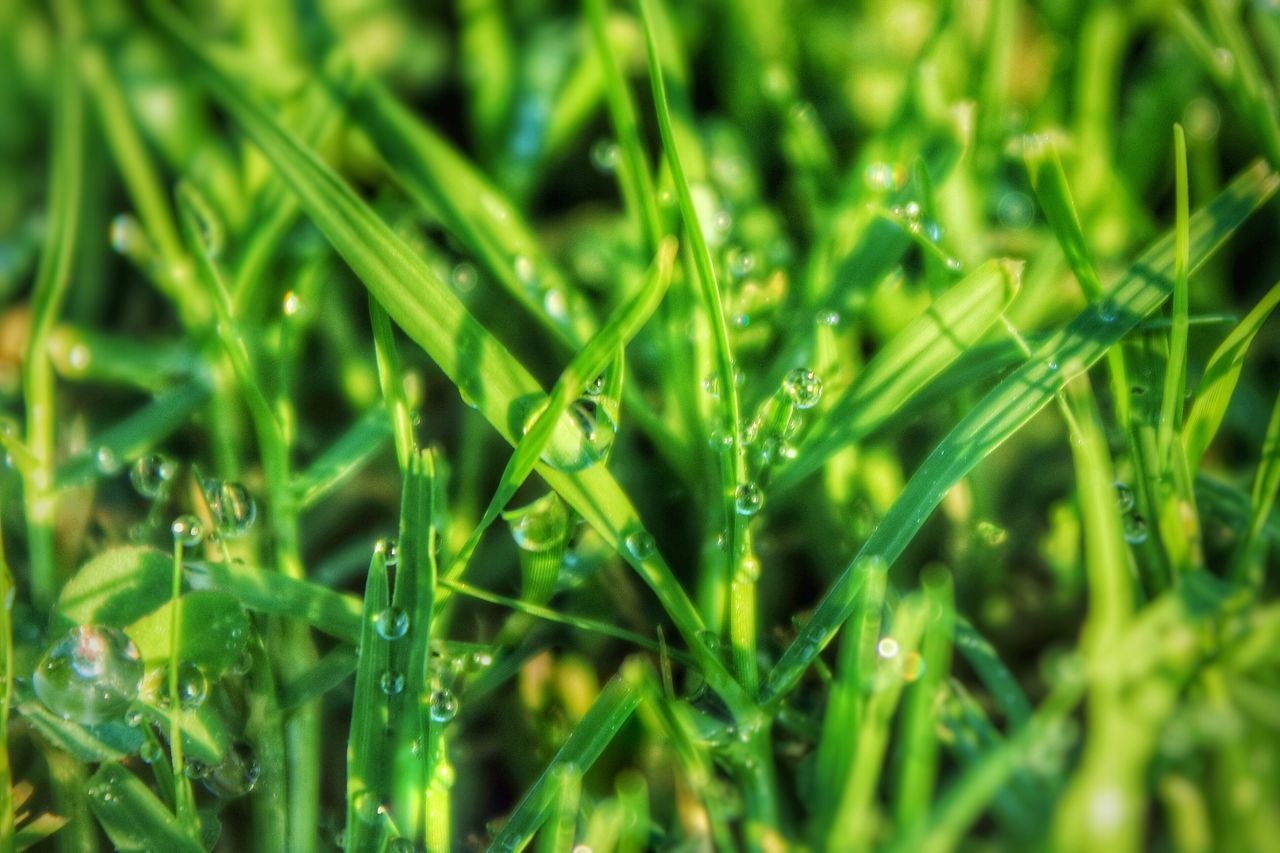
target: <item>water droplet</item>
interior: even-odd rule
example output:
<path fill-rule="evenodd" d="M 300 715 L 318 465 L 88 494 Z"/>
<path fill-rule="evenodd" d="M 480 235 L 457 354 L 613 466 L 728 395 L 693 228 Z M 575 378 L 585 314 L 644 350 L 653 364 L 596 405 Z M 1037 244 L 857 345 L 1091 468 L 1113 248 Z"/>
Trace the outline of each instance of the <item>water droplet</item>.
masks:
<path fill-rule="evenodd" d="M 592 397 L 596 397 L 604 393 L 606 386 L 606 378 L 603 373 L 589 382 L 584 390 L 585 394 Z"/>
<path fill-rule="evenodd" d="M 625 544 L 627 549 L 636 560 L 643 561 L 648 559 L 655 553 L 655 543 L 651 535 L 642 530 L 637 530 L 628 534 L 625 538 Z"/>
<path fill-rule="evenodd" d="M 1133 489 L 1127 484 L 1121 481 L 1115 481 L 1114 488 L 1116 493 L 1117 505 L 1121 512 L 1128 513 L 1135 505 L 1135 495 Z"/>
<path fill-rule="evenodd" d="M 620 158 L 620 150 L 618 145 L 609 139 L 600 139 L 593 144 L 590 150 L 590 156 L 593 166 L 602 173 L 611 173 L 617 168 Z"/>
<path fill-rule="evenodd" d="M 1118 310 L 1116 303 L 1110 299 L 1103 299 L 1098 305 L 1098 315 L 1101 320 L 1108 323 L 1112 322 L 1117 318 Z"/>
<path fill-rule="evenodd" d="M 740 247 L 735 246 L 729 248 L 726 253 L 726 264 L 731 274 L 736 278 L 744 278 L 754 271 L 756 264 L 754 254 Z"/>
<path fill-rule="evenodd" d="M 1213 57 L 1214 64 L 1222 75 L 1229 77 L 1235 74 L 1235 56 L 1229 49 L 1221 47 L 1214 50 Z"/>
<path fill-rule="evenodd" d="M 84 372 L 89 366 L 91 359 L 91 353 L 88 347 L 82 343 L 75 343 L 70 349 L 67 355 L 68 366 L 71 371 L 78 374 Z"/>
<path fill-rule="evenodd" d="M 718 375 L 714 373 L 710 373 L 704 378 L 702 384 L 703 390 L 714 399 L 718 399 L 720 394 L 720 384 Z"/>
<path fill-rule="evenodd" d="M 454 766 L 450 763 L 446 761 L 442 761 L 437 764 L 434 777 L 434 781 L 441 787 L 446 788 L 451 788 L 454 784 L 456 780 L 456 772 Z"/>
<path fill-rule="evenodd" d="M 926 237 L 929 241 L 936 244 L 941 240 L 942 234 L 942 230 L 941 225 L 936 221 L 931 219 L 923 222 L 923 230 Z"/>
<path fill-rule="evenodd" d="M 298 315 L 302 307 L 300 298 L 295 291 L 291 290 L 284 295 L 283 302 L 283 312 L 286 317 L 294 317 Z"/>
<path fill-rule="evenodd" d="M 483 669 L 491 666 L 493 662 L 493 658 L 490 653 L 477 651 L 471 655 L 471 663 L 476 668 Z"/>
<path fill-rule="evenodd" d="M 764 496 L 762 490 L 754 483 L 739 484 L 735 494 L 735 508 L 738 514 L 745 516 L 753 516 L 762 509 L 764 502 Z"/>
<path fill-rule="evenodd" d="M 108 475 L 113 475 L 119 472 L 121 466 L 118 457 L 113 449 L 105 445 L 98 448 L 95 454 L 95 461 L 97 469 L 101 474 Z"/>
<path fill-rule="evenodd" d="M 820 401 L 822 394 L 822 382 L 813 371 L 806 368 L 795 368 L 787 373 L 782 382 L 782 389 L 798 409 L 810 409 Z"/>
<path fill-rule="evenodd" d="M 711 449 L 719 451 L 725 451 L 731 449 L 733 445 L 733 438 L 732 434 L 724 430 L 717 430 L 710 435 L 708 439 L 708 444 Z"/>
<path fill-rule="evenodd" d="M 945 263 L 946 267 L 949 271 L 958 273 L 964 269 L 962 263 L 957 257 L 948 257 Z"/>
<path fill-rule="evenodd" d="M 1139 515 L 1133 513 L 1125 514 L 1123 528 L 1125 540 L 1131 544 L 1141 544 L 1145 542 L 1147 538 L 1147 526 L 1145 520 Z"/>
<path fill-rule="evenodd" d="M 382 610 L 374 616 L 375 630 L 382 639 L 390 641 L 404 637 L 408 630 L 409 624 L 409 615 L 401 608 L 392 606 Z"/>
<path fill-rule="evenodd" d="M 864 179 L 869 189 L 874 191 L 881 192 L 899 189 L 906 183 L 906 169 L 901 165 L 884 162 L 873 162 L 867 166 L 864 172 Z"/>
<path fill-rule="evenodd" d="M 761 563 L 754 553 L 747 552 L 741 559 L 737 567 L 735 582 L 746 584 L 752 584 L 757 582 L 760 576 L 761 570 Z"/>
<path fill-rule="evenodd" d="M 587 395 L 574 402 L 566 411 L 543 452 L 543 461 L 560 471 L 571 473 L 582 470 L 604 459 L 612 447 L 616 434 L 616 423 L 603 399 Z M 532 408 L 525 420 L 523 430 L 528 433 L 547 405 L 543 403 Z"/>
<path fill-rule="evenodd" d="M 358 793 L 353 800 L 353 805 L 357 816 L 362 822 L 371 823 L 375 822 L 383 811 L 382 803 L 373 791 L 365 790 Z"/>
<path fill-rule="evenodd" d="M 154 763 L 163 757 L 163 751 L 159 744 L 152 740 L 145 740 L 139 750 L 139 755 L 142 761 L 148 764 Z"/>
<path fill-rule="evenodd" d="M 109 226 L 109 240 L 114 251 L 135 261 L 144 257 L 148 253 L 149 245 L 146 235 L 139 222 L 132 214 L 122 213 L 113 217 Z"/>
<path fill-rule="evenodd" d="M 709 629 L 705 629 L 698 632 L 697 635 L 698 641 L 714 654 L 719 654 L 721 647 L 721 641 L 719 635 L 715 632 Z"/>
<path fill-rule="evenodd" d="M 124 716 L 124 720 L 127 725 L 134 728 L 141 726 L 144 720 L 142 712 L 136 709 L 129 709 Z"/>
<path fill-rule="evenodd" d="M 237 538 L 246 534 L 252 526 L 256 518 L 256 505 L 249 491 L 240 483 L 210 479 L 203 482 L 204 492 L 215 527 L 219 533 L 227 538 Z"/>
<path fill-rule="evenodd" d="M 834 310 L 826 310 L 819 312 L 817 318 L 817 322 L 820 326 L 824 326 L 833 328 L 839 326 L 841 319 L 840 314 Z"/>
<path fill-rule="evenodd" d="M 429 705 L 429 713 L 432 720 L 438 723 L 447 723 L 455 718 L 459 709 L 459 704 L 457 698 L 453 692 L 447 688 L 442 687 L 432 692 Z"/>
<path fill-rule="evenodd" d="M 740 330 L 744 330 L 749 327 L 751 320 L 749 313 L 745 312 L 742 312 L 735 314 L 732 320 L 734 327 Z"/>
<path fill-rule="evenodd" d="M 203 523 L 195 515 L 184 514 L 175 519 L 171 525 L 171 531 L 176 542 L 181 543 L 183 547 L 190 548 L 199 545 L 204 535 Z"/>
<path fill-rule="evenodd" d="M 403 837 L 397 837 L 388 842 L 386 848 L 386 853 L 415 853 L 416 848 L 412 841 Z"/>
<path fill-rule="evenodd" d="M 398 545 L 396 540 L 383 538 L 377 541 L 374 546 L 374 552 L 383 554 L 384 565 L 388 567 L 394 567 L 398 564 L 399 554 Z"/>
<path fill-rule="evenodd" d="M 102 625 L 80 625 L 71 629 L 47 649 L 32 674 L 32 686 L 37 696 L 49 710 L 66 720 L 91 725 L 120 717 L 137 696 L 144 669 L 140 652 L 126 634 L 118 628 Z"/>
<path fill-rule="evenodd" d="M 216 796 L 226 800 L 247 795 L 255 788 L 261 772 L 260 765 L 254 757 L 247 752 L 247 747 L 233 745 L 228 749 L 222 762 L 208 770 L 201 780 L 206 788 Z"/>
<path fill-rule="evenodd" d="M 569 514 L 562 499 L 556 493 L 549 493 L 527 506 L 505 513 L 504 518 L 509 522 L 512 536 L 518 547 L 529 552 L 545 552 L 563 543 L 568 536 Z"/>
<path fill-rule="evenodd" d="M 382 673 L 379 679 L 379 686 L 383 693 L 389 695 L 397 695 L 402 692 L 405 684 L 405 678 L 402 674 L 393 670 L 389 670 Z"/>
<path fill-rule="evenodd" d="M 1015 191 L 1005 193 L 996 207 L 996 217 L 1004 227 L 1017 231 L 1021 231 L 1031 225 L 1031 221 L 1035 218 L 1035 208 L 1026 194 Z"/>
<path fill-rule="evenodd" d="M 171 461 L 161 454 L 151 454 L 138 458 L 132 465 L 129 474 L 130 482 L 139 495 L 149 500 L 153 500 L 162 496 L 174 474 L 175 466 Z"/>
<path fill-rule="evenodd" d="M 891 637 L 884 637 L 877 643 L 877 653 L 879 657 L 886 660 L 895 658 L 898 654 L 900 649 L 897 640 Z"/>
<path fill-rule="evenodd" d="M 192 661 L 184 660 L 179 663 L 177 692 L 180 708 L 190 711 L 198 709 L 208 697 L 209 683 L 206 673 L 199 665 Z M 147 673 L 143 683 L 142 692 L 148 702 L 162 708 L 171 708 L 169 665 L 165 662 Z"/>
<path fill-rule="evenodd" d="M 532 259 L 525 255 L 517 255 L 513 261 L 513 270 L 518 280 L 527 288 L 533 289 L 537 287 L 538 279 L 537 270 Z"/>
<path fill-rule="evenodd" d="M 1006 542 L 1008 538 L 1008 531 L 992 521 L 984 520 L 977 523 L 976 530 L 978 538 L 987 545 L 991 547 L 996 547 Z"/>
<path fill-rule="evenodd" d="M 475 287 L 478 277 L 475 267 L 470 262 L 462 262 L 454 266 L 451 275 L 451 280 L 454 287 L 459 291 L 463 293 L 468 293 Z"/>

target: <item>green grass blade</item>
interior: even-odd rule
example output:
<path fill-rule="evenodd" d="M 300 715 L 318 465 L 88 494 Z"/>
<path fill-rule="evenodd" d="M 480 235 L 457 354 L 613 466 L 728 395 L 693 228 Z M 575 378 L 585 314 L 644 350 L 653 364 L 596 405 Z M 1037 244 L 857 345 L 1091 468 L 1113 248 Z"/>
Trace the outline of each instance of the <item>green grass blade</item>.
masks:
<path fill-rule="evenodd" d="M 445 575 L 450 581 L 460 576 L 483 533 L 496 518 L 531 473 L 555 434 L 555 429 L 573 403 L 637 333 L 657 308 L 666 293 L 671 280 L 677 246 L 675 238 L 667 238 L 661 245 L 647 278 L 634 296 L 616 311 L 606 324 L 573 359 L 561 374 L 551 392 L 545 408 L 519 440 L 501 476 L 496 490 L 481 519 L 453 560 Z"/>
<path fill-rule="evenodd" d="M 1276 283 L 1240 322 L 1211 356 L 1197 389 L 1195 399 L 1187 416 L 1183 432 L 1183 438 L 1188 468 L 1193 472 L 1197 471 L 1205 451 L 1217 433 L 1239 379 L 1247 352 L 1262 326 L 1280 302 L 1280 283 Z"/>
<path fill-rule="evenodd" d="M 215 589 L 231 593 L 249 610 L 299 619 L 327 634 L 352 644 L 358 643 L 361 636 L 361 606 L 358 599 L 310 582 L 294 579 L 277 572 L 231 563 L 193 561 L 186 564 L 188 582 L 194 589 Z"/>
<path fill-rule="evenodd" d="M 1256 589 L 1262 589 L 1265 582 L 1268 565 L 1266 558 L 1269 546 L 1264 536 L 1264 529 L 1275 505 L 1280 487 L 1280 396 L 1278 396 L 1273 408 L 1264 440 L 1260 463 L 1255 476 L 1251 497 L 1250 512 L 1245 534 L 1239 542 L 1230 569 L 1230 577 L 1245 581 Z"/>
<path fill-rule="evenodd" d="M 89 781 L 89 802 L 94 814 L 116 849 L 132 851 L 159 850 L 195 853 L 203 853 L 203 845 L 186 832 L 165 806 L 143 782 L 120 763 L 105 763 Z"/>
<path fill-rule="evenodd" d="M 925 569 L 922 578 L 927 620 L 925 626 L 920 660 L 923 671 L 907 689 L 902 725 L 902 735 L 897 747 L 898 767 L 897 791 L 894 803 L 894 816 L 898 834 L 904 833 L 924 819 L 933 800 L 939 767 L 938 754 L 939 749 L 937 710 L 939 694 L 945 690 L 950 671 L 955 612 L 953 584 L 949 573 L 940 567 Z"/>
<path fill-rule="evenodd" d="M 623 671 L 611 679 L 561 747 L 552 761 L 524 797 L 489 846 L 490 853 L 509 853 L 523 848 L 551 814 L 558 791 L 560 768 L 571 766 L 583 774 L 589 770 L 609 743 L 628 720 L 640 701 L 641 693 L 636 674 L 631 670 L 636 664 L 625 664 Z"/>
<path fill-rule="evenodd" d="M 89 448 L 65 462 L 58 470 L 55 481 L 59 488 L 81 485 L 107 474 L 115 475 L 130 461 L 143 455 L 186 425 L 194 414 L 208 401 L 212 390 L 203 381 L 192 381 L 165 393 L 94 438 Z"/>
<path fill-rule="evenodd" d="M 898 333 L 856 377 L 851 385 L 815 423 L 797 455 L 796 462 L 780 470 L 774 482 L 779 489 L 792 486 L 817 469 L 842 448 L 859 441 L 910 401 L 923 387 L 978 342 L 1014 298 L 1020 285 L 1021 263 L 1003 260 L 984 263 L 939 297 L 929 309 Z"/>
<path fill-rule="evenodd" d="M 1180 124 L 1174 126 L 1176 218 L 1175 229 L 1175 258 L 1169 357 L 1167 362 L 1158 430 L 1158 443 L 1162 464 L 1171 465 L 1169 458 L 1175 433 L 1182 428 L 1187 366 L 1187 348 L 1189 301 L 1188 279 L 1189 249 L 1188 223 L 1189 213 L 1186 139 Z"/>
<path fill-rule="evenodd" d="M 855 749 L 857 735 L 868 698 L 876 660 L 876 644 L 880 635 L 887 569 L 885 562 L 873 558 L 861 571 L 866 577 L 852 617 L 851 627 L 842 640 L 836 674 L 828 701 L 818 748 L 815 774 L 818 788 L 816 838 L 825 837 L 834 819 L 841 793 L 845 788 Z"/>
<path fill-rule="evenodd" d="M 534 378 L 465 308 L 445 284 L 345 183 L 206 58 L 200 44 L 165 12 L 156 11 L 176 40 L 202 62 L 212 91 L 271 161 L 299 198 L 303 208 L 402 329 L 417 342 L 509 443 L 520 426 L 514 422 L 521 399 L 543 391 Z M 749 699 L 698 634 L 704 628 L 699 615 L 655 548 L 626 549 L 627 536 L 647 536 L 633 506 L 611 475 L 598 465 L 571 474 L 540 464 L 537 470 L 636 570 L 654 591 L 702 667 L 712 688 L 733 707 L 735 715 L 750 717 L 754 712 Z M 580 431 L 563 419 L 563 441 L 582 443 Z"/>
<path fill-rule="evenodd" d="M 412 419 L 404 389 L 404 379 L 396 346 L 391 322 L 386 312 L 371 294 L 369 300 L 369 310 L 373 334 L 378 375 L 387 413 L 390 419 L 398 462 L 402 471 L 408 471 L 409 461 L 417 447 Z"/>
<path fill-rule="evenodd" d="M 756 654 L 755 597 L 754 573 L 738 570 L 743 561 L 750 558 L 746 537 L 746 525 L 734 506 L 736 490 L 747 484 L 738 383 L 720 289 L 714 265 L 698 215 L 674 130 L 655 30 L 651 0 L 641 0 L 640 5 L 644 27 L 649 70 L 657 119 L 667 163 L 671 173 L 695 267 L 702 307 L 712 333 L 712 348 L 719 389 L 719 427 L 732 437 L 731 446 L 721 452 L 720 465 L 721 500 L 723 507 L 722 523 L 726 532 L 731 578 L 730 631 L 736 675 L 749 695 L 756 693 L 758 678 Z"/>
<path fill-rule="evenodd" d="M 1174 253 L 1173 240 L 1168 234 L 1146 252 L 1110 290 L 1099 307 L 1088 309 L 1039 348 L 1032 360 L 1009 377 L 977 404 L 923 463 L 862 549 L 859 556 L 877 555 L 892 564 L 952 485 L 1056 396 L 1068 379 L 1085 371 L 1140 320 L 1170 296 Z M 1214 202 L 1197 213 L 1190 222 L 1190 272 L 1201 265 L 1253 210 L 1273 194 L 1280 180 L 1267 166 L 1258 162 L 1243 172 Z M 770 675 L 765 694 L 766 702 L 789 690 L 850 613 L 846 588 L 854 581 L 856 560 L 824 598 L 797 639 L 790 645 Z"/>
<path fill-rule="evenodd" d="M 291 486 L 299 506 L 304 508 L 315 504 L 354 476 L 378 454 L 393 432 L 390 420 L 384 409 L 376 408 L 366 413 L 294 478 Z"/>
<path fill-rule="evenodd" d="M 390 604 L 385 551 L 376 548 L 370 566 L 362 614 L 355 688 L 347 753 L 346 814 L 345 850 L 365 851 L 378 835 L 379 818 L 390 804 L 392 771 L 387 754 L 388 696 L 381 686 L 384 678 L 390 674 L 390 651 L 388 642 L 378 635 L 375 625 L 377 617 Z"/>
<path fill-rule="evenodd" d="M 1062 248 L 1068 263 L 1088 300 L 1095 301 L 1102 296 L 1103 288 L 1093 263 L 1068 186 L 1066 176 L 1056 147 L 1049 138 L 1030 137 L 1024 140 L 1024 157 L 1033 190 L 1049 224 Z"/>

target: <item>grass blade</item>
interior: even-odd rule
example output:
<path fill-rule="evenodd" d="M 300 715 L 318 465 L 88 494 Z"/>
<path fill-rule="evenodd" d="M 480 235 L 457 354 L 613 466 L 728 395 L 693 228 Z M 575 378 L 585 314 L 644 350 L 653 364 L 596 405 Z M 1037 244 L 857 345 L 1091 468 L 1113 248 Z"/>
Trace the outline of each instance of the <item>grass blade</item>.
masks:
<path fill-rule="evenodd" d="M 359 641 L 359 653 L 347 756 L 347 802 L 345 850 L 360 851 L 368 849 L 379 830 L 377 824 L 391 798 L 391 773 L 385 733 L 389 725 L 388 697 L 380 685 L 390 673 L 389 644 L 376 632 L 376 618 L 389 606 L 388 581 L 384 550 L 380 548 L 373 553 L 366 587 Z"/>
<path fill-rule="evenodd" d="M 792 486 L 820 467 L 838 450 L 862 439 L 907 403 L 944 369 L 977 343 L 1014 298 L 1020 285 L 1021 263 L 1002 260 L 984 263 L 939 297 L 932 306 L 895 336 L 858 375 L 837 401 L 818 419 L 798 453 L 796 462 L 780 470 L 774 483 L 780 488 Z"/>
<path fill-rule="evenodd" d="M 1247 352 L 1262 326 L 1280 302 L 1280 283 L 1276 283 L 1232 331 L 1211 356 L 1197 389 L 1194 402 L 1184 424 L 1183 438 L 1188 467 L 1193 473 L 1197 471 L 1205 451 L 1217 433 L 1239 379 Z"/>
<path fill-rule="evenodd" d="M 299 619 L 327 634 L 352 644 L 359 643 L 361 635 L 361 604 L 355 597 L 339 593 L 315 583 L 294 579 L 276 572 L 233 563 L 195 561 L 186 563 L 187 580 L 194 589 L 214 589 L 231 593 L 249 610 Z"/>
<path fill-rule="evenodd" d="M 164 805 L 140 779 L 119 763 L 105 763 L 89 781 L 89 802 L 95 816 L 117 849 L 129 851 L 162 850 L 180 852 L 201 853 L 204 849 L 200 842 L 189 835 Z"/>
<path fill-rule="evenodd" d="M 1039 348 L 1032 361 L 1012 374 L 975 406 L 923 463 L 862 549 L 859 556 L 878 555 L 891 565 L 953 484 L 1024 424 L 1059 392 L 1066 380 L 1085 371 L 1141 319 L 1167 299 L 1173 287 L 1168 277 L 1174 265 L 1173 239 L 1168 234 L 1146 252 L 1110 290 L 1099 307 L 1088 309 Z M 1201 265 L 1253 210 L 1274 193 L 1280 180 L 1267 166 L 1258 162 L 1244 171 L 1214 202 L 1197 213 L 1190 222 L 1190 272 Z M 823 599 L 799 637 L 790 645 L 771 673 L 765 691 L 766 702 L 788 691 L 850 613 L 846 588 L 854 581 L 856 560 Z"/>
<path fill-rule="evenodd" d="M 424 350 L 507 441 L 513 443 L 520 400 L 543 391 L 531 374 L 470 314 L 446 285 L 340 178 L 250 98 L 207 57 L 198 39 L 168 12 L 158 7 L 154 12 L 174 38 L 192 55 L 201 60 L 213 93 L 251 137 L 298 196 L 303 208 L 396 322 Z M 611 475 L 598 465 L 571 474 L 540 463 L 537 470 L 639 573 L 656 594 L 706 674 L 709 685 L 729 703 L 737 717 L 750 717 L 755 713 L 749 698 L 699 636 L 704 624 L 662 557 L 651 547 L 631 549 L 625 546 L 626 537 L 648 537 L 633 506 Z M 581 431 L 563 418 L 561 440 L 581 443 Z"/>
<path fill-rule="evenodd" d="M 586 773 L 600 756 L 604 749 L 627 721 L 640 702 L 641 692 L 637 674 L 632 671 L 638 664 L 626 663 L 622 671 L 607 684 L 585 715 L 574 729 L 547 768 L 529 790 L 488 847 L 491 853 L 509 853 L 523 848 L 551 814 L 558 792 L 561 769 L 570 766 L 580 773 Z"/>

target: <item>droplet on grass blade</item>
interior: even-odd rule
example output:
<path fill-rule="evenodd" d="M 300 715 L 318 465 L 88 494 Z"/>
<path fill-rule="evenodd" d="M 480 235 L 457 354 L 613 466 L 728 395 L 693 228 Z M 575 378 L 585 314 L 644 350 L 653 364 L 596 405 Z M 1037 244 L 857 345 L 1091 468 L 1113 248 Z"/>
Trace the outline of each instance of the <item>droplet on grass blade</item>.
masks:
<path fill-rule="evenodd" d="M 811 370 L 802 367 L 793 369 L 786 374 L 782 383 L 782 389 L 798 409 L 808 409 L 814 407 L 821 400 L 823 387 L 821 379 Z"/>
<path fill-rule="evenodd" d="M 204 481 L 203 487 L 213 521 L 218 533 L 228 538 L 237 538 L 246 534 L 252 526 L 256 518 L 256 504 L 248 489 L 239 483 L 210 479 Z"/>
<path fill-rule="evenodd" d="M 735 508 L 737 513 L 744 516 L 752 516 L 759 512 L 764 504 L 764 496 L 762 490 L 753 481 L 739 485 L 735 494 Z"/>
<path fill-rule="evenodd" d="M 79 625 L 48 647 L 32 674 L 32 686 L 37 696 L 50 711 L 64 719 L 88 725 L 104 722 L 121 716 L 138 694 L 144 668 L 139 650 L 124 632 L 117 628 L 103 625 Z"/>
<path fill-rule="evenodd" d="M 149 500 L 154 500 L 161 497 L 174 474 L 175 466 L 168 458 L 160 454 L 151 454 L 138 458 L 130 468 L 129 477 L 132 485 L 139 495 Z"/>
<path fill-rule="evenodd" d="M 185 548 L 191 548 L 199 545 L 204 536 L 204 528 L 202 523 L 196 516 L 189 514 L 184 514 L 175 519 L 171 525 L 171 531 L 176 542 L 180 543 Z"/>
<path fill-rule="evenodd" d="M 432 720 L 438 723 L 446 723 L 454 719 L 459 709 L 459 705 L 456 695 L 449 689 L 444 686 L 433 691 L 430 698 L 429 711 Z"/>
<path fill-rule="evenodd" d="M 404 637 L 408 630 L 409 624 L 409 615 L 401 608 L 392 606 L 381 610 L 374 619 L 376 633 L 383 639 L 390 641 Z"/>

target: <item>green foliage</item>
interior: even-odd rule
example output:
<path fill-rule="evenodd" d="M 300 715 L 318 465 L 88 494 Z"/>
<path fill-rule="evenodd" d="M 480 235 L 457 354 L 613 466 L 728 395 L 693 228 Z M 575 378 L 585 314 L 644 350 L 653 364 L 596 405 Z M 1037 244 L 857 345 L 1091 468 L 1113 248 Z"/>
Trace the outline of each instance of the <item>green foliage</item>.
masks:
<path fill-rule="evenodd" d="M 61 849 L 327 851 L 751 849 L 1263 849 L 1280 834 L 1279 715 L 1280 402 L 1274 195 L 1280 186 L 1280 15 L 1267 4 L 1118 5 L 1017 0 L 853 4 L 583 0 L 582 4 L 354 2 L 202 4 L 19 0 L 0 9 L 0 657 L 0 853 L 46 843 Z"/>

